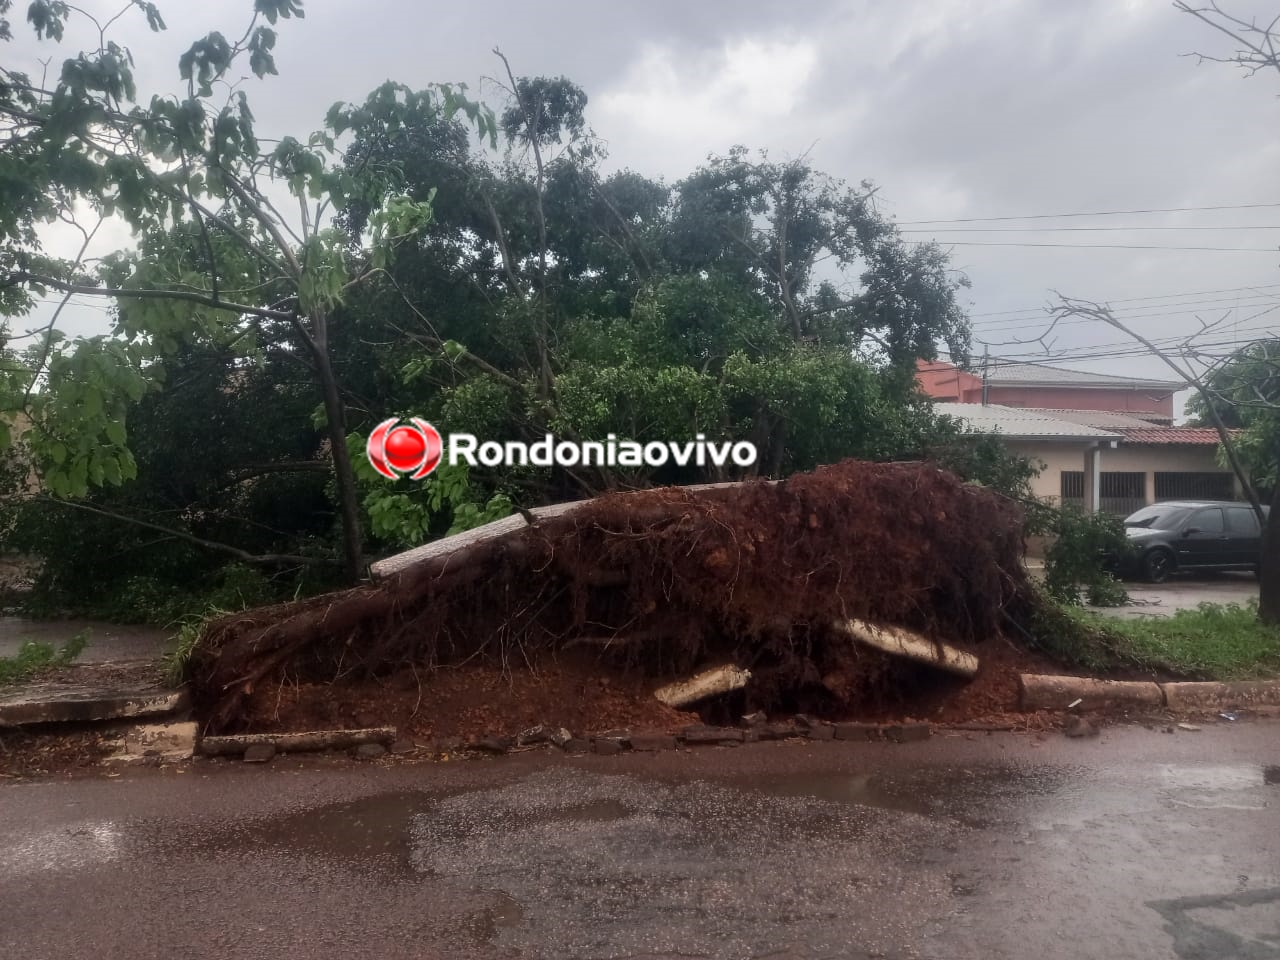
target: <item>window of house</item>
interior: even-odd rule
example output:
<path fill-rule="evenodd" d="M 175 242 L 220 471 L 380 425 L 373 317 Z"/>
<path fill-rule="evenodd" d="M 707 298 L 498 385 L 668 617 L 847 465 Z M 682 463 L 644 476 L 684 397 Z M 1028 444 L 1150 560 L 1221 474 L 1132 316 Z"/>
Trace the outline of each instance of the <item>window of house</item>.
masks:
<path fill-rule="evenodd" d="M 1154 478 L 1154 491 L 1156 500 L 1231 500 L 1234 495 L 1234 482 L 1232 474 L 1219 472 L 1156 472 Z"/>
<path fill-rule="evenodd" d="M 1100 487 L 1100 508 L 1103 512 L 1125 517 L 1146 506 L 1145 483 L 1146 475 L 1142 472 L 1102 472 L 1099 477 Z"/>
<path fill-rule="evenodd" d="M 1083 471 L 1062 471 L 1060 478 L 1060 501 L 1064 504 L 1072 504 L 1082 507 L 1084 498 L 1084 479 L 1085 475 Z"/>

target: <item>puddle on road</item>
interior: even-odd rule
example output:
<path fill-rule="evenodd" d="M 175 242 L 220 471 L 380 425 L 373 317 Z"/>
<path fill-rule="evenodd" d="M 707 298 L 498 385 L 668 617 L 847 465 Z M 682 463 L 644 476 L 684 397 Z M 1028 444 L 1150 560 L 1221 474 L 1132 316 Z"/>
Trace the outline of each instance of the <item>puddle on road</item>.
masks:
<path fill-rule="evenodd" d="M 1164 789 L 1166 802 L 1173 806 L 1206 809 L 1262 810 L 1268 806 L 1268 799 L 1259 788 L 1280 782 L 1280 767 L 1241 763 L 1233 764 L 1200 764 L 1165 764 L 1158 769 L 1159 782 Z"/>
<path fill-rule="evenodd" d="M 194 843 L 196 848 L 219 852 L 282 849 L 298 855 L 335 860 L 370 863 L 404 874 L 416 874 L 411 860 L 412 846 L 411 828 L 415 817 L 428 813 L 442 795 L 418 791 L 385 793 L 353 801 L 336 803 L 266 819 L 237 824 Z M 618 799 L 602 798 L 529 813 L 517 827 L 546 823 L 597 823 L 623 819 L 631 813 L 630 808 Z"/>
<path fill-rule="evenodd" d="M 1024 799 L 1059 792 L 1071 771 L 1061 767 L 1028 769 L 1004 764 L 988 764 L 961 768 L 919 769 L 900 774 L 798 774 L 738 778 L 730 783 L 774 796 L 808 798 L 933 817 L 946 816 L 972 827 L 986 827 L 996 822 L 989 817 L 995 802 L 1015 803 Z"/>
<path fill-rule="evenodd" d="M 197 848 L 222 853 L 231 851 L 250 852 L 263 849 L 281 849 L 303 856 L 378 864 L 398 872 L 411 873 L 409 828 L 412 818 L 427 809 L 437 797 L 423 792 L 409 791 L 381 794 L 354 801 L 337 803 L 266 819 L 240 823 L 227 830 L 220 831 L 194 844 Z"/>
<path fill-rule="evenodd" d="M 781 797 L 801 797 L 925 815 L 932 813 L 934 809 L 928 798 L 898 791 L 892 781 L 887 782 L 878 775 L 850 775 L 798 774 L 784 776 L 746 777 L 731 781 L 734 785 Z"/>
<path fill-rule="evenodd" d="M 606 798 L 572 805 L 564 807 L 540 812 L 536 819 L 542 822 L 574 822 L 578 823 L 601 822 L 623 819 L 631 813 L 631 809 L 619 800 Z"/>

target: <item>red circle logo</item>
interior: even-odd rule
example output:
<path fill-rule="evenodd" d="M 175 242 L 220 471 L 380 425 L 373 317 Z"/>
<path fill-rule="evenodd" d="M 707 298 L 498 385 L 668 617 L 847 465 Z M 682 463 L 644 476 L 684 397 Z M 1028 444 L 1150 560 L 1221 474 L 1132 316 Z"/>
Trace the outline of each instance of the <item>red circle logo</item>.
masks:
<path fill-rule="evenodd" d="M 379 424 L 371 433 L 366 444 L 366 452 L 370 463 L 379 474 L 389 479 L 396 479 L 400 476 L 409 475 L 411 479 L 419 479 L 428 475 L 437 467 L 442 457 L 443 447 L 441 435 L 434 426 L 416 417 L 405 422 L 392 418 Z"/>

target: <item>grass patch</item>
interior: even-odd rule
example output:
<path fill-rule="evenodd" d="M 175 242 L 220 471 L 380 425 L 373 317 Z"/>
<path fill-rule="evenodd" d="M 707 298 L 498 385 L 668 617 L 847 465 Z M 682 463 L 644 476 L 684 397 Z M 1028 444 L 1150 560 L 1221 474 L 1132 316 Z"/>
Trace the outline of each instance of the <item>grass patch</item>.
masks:
<path fill-rule="evenodd" d="M 226 611 L 212 610 L 207 615 L 188 617 L 181 622 L 170 649 L 163 656 L 165 678 L 172 685 L 179 685 L 186 681 L 187 667 L 208 619 L 221 615 Z"/>
<path fill-rule="evenodd" d="M 1101 634 L 1102 648 L 1121 661 L 1203 679 L 1230 680 L 1280 675 L 1280 628 L 1264 626 L 1258 622 L 1256 602 L 1243 605 L 1202 604 L 1197 609 L 1180 611 L 1173 616 L 1120 620 L 1080 610 L 1066 610 L 1065 615 L 1086 630 Z"/>
<path fill-rule="evenodd" d="M 25 641 L 15 656 L 0 658 L 0 686 L 11 685 L 26 681 L 50 670 L 67 666 L 84 650 L 88 639 L 88 630 L 82 630 L 71 638 L 59 649 L 46 642 Z"/>

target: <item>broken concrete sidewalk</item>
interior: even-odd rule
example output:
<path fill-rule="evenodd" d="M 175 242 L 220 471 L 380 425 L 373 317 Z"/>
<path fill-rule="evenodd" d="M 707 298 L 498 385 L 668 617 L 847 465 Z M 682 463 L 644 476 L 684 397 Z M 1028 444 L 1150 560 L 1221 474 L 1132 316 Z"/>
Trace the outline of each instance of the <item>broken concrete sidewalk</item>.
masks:
<path fill-rule="evenodd" d="M 155 669 L 149 664 L 92 664 L 68 668 L 49 678 L 33 681 L 0 691 L 0 729 L 52 723 L 79 723 L 158 716 L 177 713 L 189 708 L 189 699 L 185 690 L 169 688 L 154 679 Z"/>

